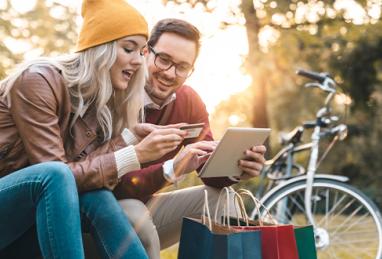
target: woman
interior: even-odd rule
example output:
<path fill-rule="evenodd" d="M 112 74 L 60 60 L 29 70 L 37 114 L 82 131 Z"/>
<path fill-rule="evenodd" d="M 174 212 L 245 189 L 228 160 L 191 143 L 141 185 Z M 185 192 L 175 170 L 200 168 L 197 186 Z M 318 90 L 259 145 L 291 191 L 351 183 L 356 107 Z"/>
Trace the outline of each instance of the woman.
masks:
<path fill-rule="evenodd" d="M 67 164 L 74 174 L 79 192 L 80 210 L 83 223 L 92 235 L 103 258 L 146 258 L 143 247 L 111 192 L 123 175 L 132 170 L 140 169 L 140 164 L 159 158 L 179 145 L 186 133 L 178 129 L 152 129 L 138 123 L 143 104 L 144 69 L 142 53 L 147 39 L 147 23 L 140 14 L 123 0 L 85 0 L 82 7 L 82 15 L 84 19 L 77 46 L 77 53 L 54 59 L 41 59 L 23 65 L 12 75 L 1 82 L 0 91 L 2 97 L 0 117 L 0 146 L 5 147 L 0 162 L 0 175 L 5 175 L 20 168 L 44 161 L 61 161 Z"/>

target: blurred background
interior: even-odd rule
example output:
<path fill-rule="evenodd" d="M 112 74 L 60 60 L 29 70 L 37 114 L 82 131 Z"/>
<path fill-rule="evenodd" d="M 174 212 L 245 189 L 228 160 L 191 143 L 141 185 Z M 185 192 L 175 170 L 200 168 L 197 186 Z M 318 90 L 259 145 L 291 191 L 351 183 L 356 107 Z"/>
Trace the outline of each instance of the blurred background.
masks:
<path fill-rule="evenodd" d="M 194 73 L 187 82 L 197 90 L 205 102 L 210 115 L 212 130 L 218 140 L 228 126 L 272 127 L 268 158 L 279 150 L 278 133 L 292 129 L 304 120 L 314 119 L 317 110 L 323 102 L 324 95 L 319 91 L 303 88 L 305 80 L 295 75 L 295 70 L 301 68 L 330 73 L 341 87 L 340 93 L 335 100 L 335 110 L 340 116 L 341 121 L 349 125 L 349 135 L 347 139 L 334 147 L 322 164 L 319 171 L 345 175 L 350 178 L 350 182 L 368 194 L 381 208 L 382 202 L 382 158 L 382 31 L 381 12 L 382 0 L 365 1 L 343 0 L 329 1 L 269 0 L 178 0 L 174 1 L 158 0 L 129 0 L 131 4 L 141 11 L 148 20 L 150 27 L 164 17 L 175 17 L 185 19 L 197 26 L 203 34 L 201 51 Z M 56 1 L 48 0 L 0 0 L 0 78 L 4 77 L 18 63 L 25 59 L 32 59 L 39 56 L 54 56 L 73 51 L 78 30 L 81 23 L 80 12 L 81 3 L 77 0 Z M 186 186 L 200 183 L 196 176 L 190 176 L 181 185 Z M 162 258 L 176 258 L 176 253 L 170 249 L 162 253 Z M 256 189 L 256 181 L 249 181 L 244 186 Z"/>

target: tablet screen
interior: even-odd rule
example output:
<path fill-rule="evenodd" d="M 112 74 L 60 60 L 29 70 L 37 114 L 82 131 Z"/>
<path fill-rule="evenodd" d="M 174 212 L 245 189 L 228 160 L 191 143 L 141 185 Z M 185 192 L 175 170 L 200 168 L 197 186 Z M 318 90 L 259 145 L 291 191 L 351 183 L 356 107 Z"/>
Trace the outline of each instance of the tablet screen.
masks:
<path fill-rule="evenodd" d="M 202 169 L 199 173 L 199 176 L 205 178 L 212 177 L 235 176 L 239 176 L 242 174 L 242 170 L 238 166 L 238 161 L 244 158 L 244 151 L 254 146 L 263 144 L 266 139 L 269 135 L 271 130 L 268 128 L 228 128 L 214 151 L 204 165 Z"/>

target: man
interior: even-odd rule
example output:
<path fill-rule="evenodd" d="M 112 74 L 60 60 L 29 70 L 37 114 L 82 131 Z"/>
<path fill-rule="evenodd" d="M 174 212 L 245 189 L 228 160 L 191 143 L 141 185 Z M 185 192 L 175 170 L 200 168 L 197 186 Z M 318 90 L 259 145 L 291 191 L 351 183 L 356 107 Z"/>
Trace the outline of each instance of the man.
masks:
<path fill-rule="evenodd" d="M 211 205 L 215 204 L 220 188 L 234 184 L 240 179 L 229 179 L 225 177 L 202 179 L 205 185 L 183 189 L 167 193 L 153 194 L 170 183 L 177 183 L 182 176 L 199 168 L 206 160 L 205 154 L 211 152 L 216 147 L 209 125 L 208 114 L 204 104 L 198 94 L 188 86 L 184 85 L 185 80 L 191 75 L 200 47 L 200 34 L 196 27 L 184 21 L 176 19 L 165 19 L 157 23 L 153 29 L 149 40 L 146 55 L 149 77 L 145 88 L 146 92 L 145 105 L 146 122 L 158 125 L 165 125 L 183 123 L 204 123 L 204 129 L 200 137 L 192 139 L 185 139 L 182 145 L 176 150 L 166 155 L 153 163 L 142 165 L 143 169 L 126 174 L 115 190 L 116 196 L 121 199 L 120 203 L 134 225 L 151 258 L 159 258 L 159 251 L 179 241 L 182 217 L 187 216 L 200 217 L 202 210 L 204 189 L 208 189 Z M 264 156 L 265 146 L 256 146 L 251 149 L 245 151 L 246 160 L 241 160 L 238 165 L 243 171 L 242 179 L 248 179 L 258 175 L 265 161 Z M 131 198 L 139 199 L 144 202 L 147 208 L 141 203 Z M 157 229 L 159 239 L 155 234 Z M 152 226 L 150 215 L 154 224 Z"/>

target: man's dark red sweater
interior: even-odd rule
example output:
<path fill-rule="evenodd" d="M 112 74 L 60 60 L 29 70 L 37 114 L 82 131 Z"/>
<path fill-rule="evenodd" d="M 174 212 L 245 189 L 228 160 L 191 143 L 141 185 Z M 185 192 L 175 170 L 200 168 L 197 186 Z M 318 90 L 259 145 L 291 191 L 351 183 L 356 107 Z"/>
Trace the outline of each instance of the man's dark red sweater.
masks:
<path fill-rule="evenodd" d="M 160 124 L 164 125 L 173 124 L 184 122 L 191 124 L 196 123 L 205 123 L 204 129 L 200 137 L 192 139 L 187 139 L 175 150 L 167 154 L 158 160 L 148 163 L 142 165 L 142 169 L 125 174 L 115 189 L 114 193 L 118 199 L 129 198 L 136 198 L 147 202 L 150 196 L 168 184 L 163 175 L 162 165 L 166 161 L 173 158 L 183 146 L 202 140 L 211 141 L 213 138 L 210 128 L 207 109 L 205 105 L 198 94 L 190 86 L 181 86 L 176 92 L 176 98 L 172 104 L 165 106 L 162 110 L 150 109 L 145 109 L 146 122 L 154 124 Z M 224 177 L 216 178 L 202 178 L 203 182 L 207 185 L 219 188 L 233 184 L 234 182 Z M 167 118 L 163 121 L 163 114 L 168 114 Z M 167 108 L 172 110 L 166 112 Z"/>

